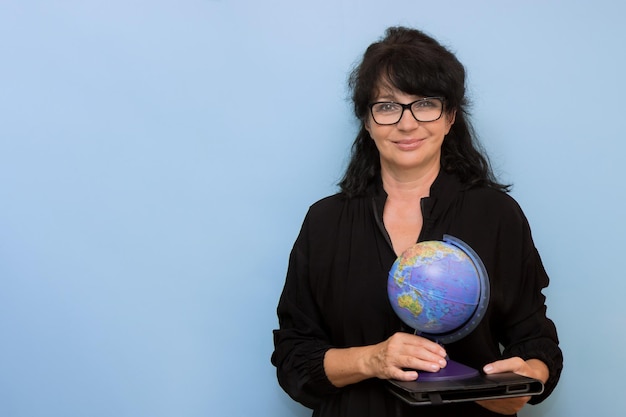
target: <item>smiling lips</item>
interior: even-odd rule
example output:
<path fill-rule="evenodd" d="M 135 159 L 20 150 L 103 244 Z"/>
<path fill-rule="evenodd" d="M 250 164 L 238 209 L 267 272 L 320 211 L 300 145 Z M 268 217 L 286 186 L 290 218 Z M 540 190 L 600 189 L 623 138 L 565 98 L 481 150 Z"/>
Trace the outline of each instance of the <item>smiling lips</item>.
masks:
<path fill-rule="evenodd" d="M 392 141 L 399 149 L 404 150 L 412 150 L 420 146 L 424 139 L 406 139 L 404 140 Z"/>

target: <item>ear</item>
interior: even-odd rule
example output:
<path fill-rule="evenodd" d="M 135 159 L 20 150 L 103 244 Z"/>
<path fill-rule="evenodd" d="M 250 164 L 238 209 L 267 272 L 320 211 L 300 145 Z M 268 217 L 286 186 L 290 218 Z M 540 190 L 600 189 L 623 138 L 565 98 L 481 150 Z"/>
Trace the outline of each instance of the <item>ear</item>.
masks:
<path fill-rule="evenodd" d="M 363 126 L 367 131 L 370 135 L 371 137 L 370 123 L 370 119 L 368 116 L 363 122 Z"/>
<path fill-rule="evenodd" d="M 448 134 L 452 126 L 455 122 L 456 114 L 456 110 L 451 111 L 453 112 L 448 113 L 447 112 L 445 116 L 446 118 L 446 124 L 447 128 L 446 130 L 446 134 Z"/>

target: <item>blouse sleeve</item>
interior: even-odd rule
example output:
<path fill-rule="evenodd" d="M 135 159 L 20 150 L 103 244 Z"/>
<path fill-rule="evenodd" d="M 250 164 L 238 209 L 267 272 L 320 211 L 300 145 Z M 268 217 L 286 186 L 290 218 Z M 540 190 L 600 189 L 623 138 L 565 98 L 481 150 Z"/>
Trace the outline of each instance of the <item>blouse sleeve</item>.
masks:
<path fill-rule="evenodd" d="M 277 375 L 280 386 L 295 400 L 310 408 L 315 408 L 322 398 L 340 390 L 327 379 L 323 364 L 326 351 L 331 348 L 316 301 L 313 296 L 309 279 L 308 222 L 306 218 L 303 226 L 291 252 L 285 284 L 279 302 L 277 310 L 280 329 L 274 330 L 274 351 L 271 358 L 272 363 L 277 369 Z"/>
<path fill-rule="evenodd" d="M 544 268 L 539 254 L 534 245 L 527 219 L 518 207 L 517 232 L 510 230 L 512 236 L 516 236 L 514 247 L 508 247 L 511 253 L 520 253 L 519 262 L 515 262 L 517 271 L 517 279 L 506 282 L 510 287 L 506 290 L 505 310 L 504 314 L 506 318 L 501 341 L 504 347 L 503 357 L 520 357 L 525 360 L 532 359 L 538 359 L 544 362 L 549 370 L 549 377 L 545 385 L 544 391 L 541 395 L 533 396 L 530 403 L 535 404 L 539 403 L 549 396 L 554 389 L 559 379 L 563 364 L 563 357 L 554 323 L 547 317 L 546 310 L 545 297 L 542 291 L 549 285 L 549 278 Z M 513 277 L 514 272 L 509 271 Z"/>

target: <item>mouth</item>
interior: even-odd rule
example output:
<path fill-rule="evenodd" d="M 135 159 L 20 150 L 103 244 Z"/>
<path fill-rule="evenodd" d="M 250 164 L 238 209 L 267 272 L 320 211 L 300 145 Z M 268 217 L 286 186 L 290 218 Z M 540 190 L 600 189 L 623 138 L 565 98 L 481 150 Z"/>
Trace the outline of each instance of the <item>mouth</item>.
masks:
<path fill-rule="evenodd" d="M 420 146 L 424 141 L 424 139 L 401 139 L 403 140 L 399 140 L 391 141 L 399 148 L 405 150 L 411 150 L 416 148 Z"/>

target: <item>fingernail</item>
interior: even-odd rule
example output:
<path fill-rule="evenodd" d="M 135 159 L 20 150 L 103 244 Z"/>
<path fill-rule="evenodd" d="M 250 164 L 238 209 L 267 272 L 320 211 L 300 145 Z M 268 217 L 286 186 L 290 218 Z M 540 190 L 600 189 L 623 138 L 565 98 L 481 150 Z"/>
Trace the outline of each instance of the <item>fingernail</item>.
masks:
<path fill-rule="evenodd" d="M 493 370 L 493 366 L 491 365 L 486 365 L 483 369 L 485 373 L 488 373 L 492 371 Z"/>
<path fill-rule="evenodd" d="M 442 368 L 446 366 L 447 364 L 447 363 L 444 359 L 440 359 L 442 360 L 439 360 L 439 363 Z"/>

